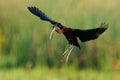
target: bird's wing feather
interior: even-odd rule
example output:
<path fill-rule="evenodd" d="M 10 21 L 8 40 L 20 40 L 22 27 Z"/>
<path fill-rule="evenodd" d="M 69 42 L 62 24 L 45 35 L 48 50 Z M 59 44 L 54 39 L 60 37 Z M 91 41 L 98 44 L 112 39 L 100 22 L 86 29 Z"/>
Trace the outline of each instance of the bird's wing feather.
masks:
<path fill-rule="evenodd" d="M 96 39 L 100 36 L 98 35 L 101 35 L 108 27 L 108 25 L 104 23 L 105 24 L 101 24 L 100 27 L 92 29 L 84 30 L 77 29 L 73 29 L 73 33 L 83 42 Z"/>
<path fill-rule="evenodd" d="M 57 22 L 48 17 L 46 14 L 39 9 L 35 7 L 28 7 L 28 10 L 33 14 L 39 17 L 40 17 L 41 20 L 48 21 L 52 24 L 59 24 L 59 22 Z"/>
<path fill-rule="evenodd" d="M 43 12 L 39 9 L 35 7 L 28 7 L 28 10 L 35 15 L 39 17 L 40 17 L 41 20 L 50 21 L 51 19 Z"/>

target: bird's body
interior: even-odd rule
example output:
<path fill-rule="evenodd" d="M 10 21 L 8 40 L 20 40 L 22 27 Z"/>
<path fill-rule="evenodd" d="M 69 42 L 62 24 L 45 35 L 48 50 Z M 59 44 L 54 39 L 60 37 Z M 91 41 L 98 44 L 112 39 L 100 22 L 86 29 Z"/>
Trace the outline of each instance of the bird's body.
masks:
<path fill-rule="evenodd" d="M 70 28 L 64 28 L 63 30 L 63 34 L 64 34 L 69 43 L 70 44 L 71 44 L 80 48 L 80 46 L 78 42 L 77 37 L 74 33 L 74 30 Z"/>
<path fill-rule="evenodd" d="M 57 33 L 62 34 L 65 36 L 68 41 L 70 45 L 73 45 L 80 48 L 80 46 L 78 42 L 78 38 L 77 40 L 78 37 L 80 41 L 81 39 L 81 42 L 86 42 L 87 41 L 96 39 L 107 29 L 108 25 L 104 23 L 102 24 L 97 28 L 84 30 L 78 29 L 73 29 L 65 26 L 60 23 L 55 21 L 50 18 L 44 13 L 39 9 L 35 7 L 28 7 L 29 11 L 40 18 L 42 20 L 50 22 L 53 26 L 55 28 L 53 30 L 55 30 Z M 53 32 L 52 30 L 51 36 L 50 34 L 50 39 L 51 37 Z M 70 53 L 73 48 L 70 47 L 71 51 L 70 49 Z"/>

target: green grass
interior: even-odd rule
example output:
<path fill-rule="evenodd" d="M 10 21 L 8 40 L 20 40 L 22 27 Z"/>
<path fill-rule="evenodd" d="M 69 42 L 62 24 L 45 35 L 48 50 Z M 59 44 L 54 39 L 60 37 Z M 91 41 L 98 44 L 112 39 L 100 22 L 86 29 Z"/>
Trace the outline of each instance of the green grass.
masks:
<path fill-rule="evenodd" d="M 0 70 L 0 80 L 120 80 L 120 72 L 116 72 L 112 71 L 114 72 L 106 71 L 100 71 L 85 69 L 87 70 L 77 70 L 72 68 L 66 67 L 68 68 L 56 69 L 51 69 L 45 68 L 41 67 L 43 68 L 36 68 L 31 70 L 19 68 L 17 69 L 4 70 Z"/>

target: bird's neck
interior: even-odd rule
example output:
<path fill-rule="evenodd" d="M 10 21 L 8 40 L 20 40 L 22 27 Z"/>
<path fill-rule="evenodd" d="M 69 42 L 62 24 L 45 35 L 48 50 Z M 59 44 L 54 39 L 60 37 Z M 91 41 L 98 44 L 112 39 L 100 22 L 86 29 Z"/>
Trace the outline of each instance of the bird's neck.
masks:
<path fill-rule="evenodd" d="M 61 29 L 58 27 L 56 27 L 55 31 L 60 34 L 63 34 L 63 29 Z"/>

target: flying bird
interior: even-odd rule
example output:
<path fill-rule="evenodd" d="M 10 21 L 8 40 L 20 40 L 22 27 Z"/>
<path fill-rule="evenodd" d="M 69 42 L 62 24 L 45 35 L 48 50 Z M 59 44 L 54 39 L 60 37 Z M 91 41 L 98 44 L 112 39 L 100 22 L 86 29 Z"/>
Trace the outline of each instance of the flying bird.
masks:
<path fill-rule="evenodd" d="M 67 63 L 70 54 L 74 47 L 75 46 L 79 48 L 80 48 L 80 46 L 78 42 L 78 38 L 77 40 L 78 37 L 80 41 L 83 42 L 84 42 L 96 39 L 104 32 L 105 32 L 108 27 L 108 24 L 103 23 L 97 28 L 84 30 L 82 29 L 73 29 L 69 27 L 65 26 L 59 22 L 56 21 L 47 16 L 46 14 L 39 9 L 35 7 L 28 7 L 28 10 L 33 14 L 37 16 L 42 20 L 50 22 L 53 26 L 53 29 L 50 34 L 49 38 L 51 39 L 53 32 L 55 31 L 60 34 L 63 34 L 66 38 L 70 45 L 68 49 L 63 53 L 62 58 L 63 60 L 64 58 Z"/>

